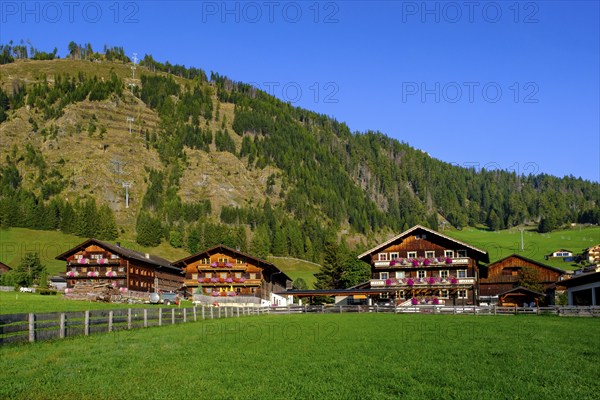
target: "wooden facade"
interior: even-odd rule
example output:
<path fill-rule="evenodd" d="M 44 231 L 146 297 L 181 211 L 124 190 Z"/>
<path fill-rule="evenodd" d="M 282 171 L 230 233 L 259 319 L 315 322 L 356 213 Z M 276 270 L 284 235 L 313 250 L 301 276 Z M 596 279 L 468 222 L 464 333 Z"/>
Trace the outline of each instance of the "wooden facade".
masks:
<path fill-rule="evenodd" d="M 183 286 L 183 278 L 182 271 L 178 268 L 171 265 L 169 261 L 156 256 L 121 247 L 118 243 L 115 245 L 94 239 L 90 239 L 55 258 L 66 262 L 66 271 L 61 274 L 67 281 L 67 287 L 72 288 L 77 282 L 96 283 L 108 283 L 120 288 L 129 290 L 145 292 L 166 291 L 177 291 Z"/>
<path fill-rule="evenodd" d="M 391 302 L 398 304 L 417 301 L 421 303 L 425 301 L 442 304 L 461 305 L 476 304 L 478 274 L 480 263 L 489 261 L 487 252 L 423 226 L 417 225 L 382 244 L 360 255 L 359 259 L 371 264 L 370 288 L 388 288 L 393 289 Z M 388 301 L 388 294 L 382 294 L 375 301 Z"/>
<path fill-rule="evenodd" d="M 0 262 L 0 274 L 2 274 L 11 271 L 9 270 L 13 269 L 6 264 L 2 262 Z"/>
<path fill-rule="evenodd" d="M 173 265 L 183 270 L 185 274 L 184 284 L 189 295 L 198 292 L 216 297 L 244 295 L 258 297 L 262 299 L 269 300 L 271 293 L 281 292 L 287 289 L 291 284 L 291 279 L 274 265 L 268 262 L 225 246 L 219 245 L 174 262 Z"/>
<path fill-rule="evenodd" d="M 480 276 L 479 284 L 480 300 L 485 301 L 490 301 L 494 299 L 502 293 L 507 292 L 519 286 L 522 275 L 521 274 L 523 268 L 529 268 L 533 270 L 538 274 L 539 278 L 538 284 L 545 288 L 545 293 L 547 297 L 546 303 L 553 304 L 553 291 L 555 284 L 565 272 L 558 268 L 552 267 L 516 254 L 514 254 L 493 263 L 482 269 Z"/>
<path fill-rule="evenodd" d="M 584 255 L 584 259 L 588 261 L 589 263 L 594 264 L 600 264 L 600 244 L 593 246 L 585 250 Z"/>

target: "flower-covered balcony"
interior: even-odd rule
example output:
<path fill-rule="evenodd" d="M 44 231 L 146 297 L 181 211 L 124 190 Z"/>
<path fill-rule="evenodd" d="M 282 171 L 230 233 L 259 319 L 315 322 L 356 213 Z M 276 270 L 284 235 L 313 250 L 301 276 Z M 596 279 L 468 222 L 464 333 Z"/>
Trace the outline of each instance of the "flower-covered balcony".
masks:
<path fill-rule="evenodd" d="M 74 259 L 69 261 L 67 265 L 70 266 L 80 266 L 91 265 L 95 266 L 110 265 L 120 265 L 120 259 L 106 258 L 92 258 L 82 257 L 84 258 Z"/>
<path fill-rule="evenodd" d="M 210 264 L 206 264 L 198 265 L 198 269 L 202 271 L 245 271 L 247 267 L 247 263 L 242 263 L 220 262 L 213 262 Z"/>
<path fill-rule="evenodd" d="M 419 268 L 431 266 L 431 267 L 438 266 L 461 265 L 469 265 L 469 257 L 433 257 L 431 258 L 400 258 L 389 261 L 375 261 L 374 264 L 375 268 L 387 268 L 391 267 L 400 268 Z"/>
<path fill-rule="evenodd" d="M 126 271 L 117 271 L 113 270 L 105 271 L 99 270 L 79 271 L 75 270 L 75 271 L 72 270 L 70 271 L 60 273 L 60 276 L 65 278 L 72 279 L 86 279 L 91 278 L 96 279 L 105 278 L 103 279 L 120 278 L 126 278 Z"/>
<path fill-rule="evenodd" d="M 447 278 L 436 277 L 414 278 L 407 278 L 397 279 L 393 278 L 389 279 L 370 279 L 370 286 L 378 288 L 381 287 L 386 287 L 404 289 L 433 287 L 442 288 L 465 286 L 470 286 L 476 283 L 474 277 L 457 278 L 451 276 Z"/>

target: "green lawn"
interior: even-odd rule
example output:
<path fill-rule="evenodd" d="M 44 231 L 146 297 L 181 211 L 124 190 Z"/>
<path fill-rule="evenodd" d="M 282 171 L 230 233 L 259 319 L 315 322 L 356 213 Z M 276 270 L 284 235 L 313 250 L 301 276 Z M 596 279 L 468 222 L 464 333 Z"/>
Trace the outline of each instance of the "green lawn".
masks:
<path fill-rule="evenodd" d="M 459 231 L 446 229 L 443 233 L 489 252 L 491 262 L 498 260 L 511 254 L 517 253 L 546 264 L 566 270 L 575 269 L 579 267 L 560 260 L 545 260 L 544 256 L 555 250 L 563 248 L 573 251 L 576 255 L 584 249 L 600 243 L 600 227 L 582 228 L 576 228 L 541 234 L 533 230 L 525 230 L 524 235 L 524 252 L 520 251 L 521 232 L 516 228 L 495 232 L 470 228 L 466 228 Z"/>
<path fill-rule="evenodd" d="M 67 300 L 60 294 L 49 296 L 47 295 L 43 296 L 36 293 L 4 292 L 0 292 L 0 314 L 33 313 L 60 312 L 80 311 L 104 309 L 128 308 L 133 307 L 139 308 L 146 307 L 156 308 L 158 305 L 146 305 L 136 304 L 132 305 L 126 304 L 108 303 L 72 300 Z M 183 301 L 181 306 L 191 306 L 191 302 Z"/>
<path fill-rule="evenodd" d="M 320 266 L 314 263 L 302 260 L 292 258 L 280 257 L 269 257 L 268 261 L 272 263 L 294 280 L 300 277 L 304 279 L 310 288 L 313 288 L 313 285 L 316 281 L 315 273 L 319 272 Z"/>
<path fill-rule="evenodd" d="M 600 321 L 596 319 L 524 316 L 475 316 L 364 314 L 307 315 L 245 317 L 199 322 L 0 348 L 0 398 L 7 399 L 185 399 L 463 399 L 596 399 L 600 389 L 597 369 L 600 362 Z"/>

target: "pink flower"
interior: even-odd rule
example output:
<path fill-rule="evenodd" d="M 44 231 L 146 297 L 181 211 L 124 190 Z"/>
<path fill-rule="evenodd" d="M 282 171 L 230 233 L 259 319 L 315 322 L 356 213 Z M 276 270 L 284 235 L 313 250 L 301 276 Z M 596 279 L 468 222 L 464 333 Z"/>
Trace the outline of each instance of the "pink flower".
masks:
<path fill-rule="evenodd" d="M 411 300 L 411 304 L 413 305 L 417 305 L 419 302 L 417 298 L 413 297 Z"/>
<path fill-rule="evenodd" d="M 409 278 L 406 283 L 409 286 L 413 286 L 414 284 L 414 283 L 413 279 Z"/>
<path fill-rule="evenodd" d="M 423 263 L 424 266 L 428 266 L 430 265 L 430 261 L 429 259 L 425 259 Z"/>
<path fill-rule="evenodd" d="M 447 257 L 445 261 L 446 263 L 447 264 L 452 264 L 452 259 L 449 257 Z"/>
<path fill-rule="evenodd" d="M 391 260 L 389 265 L 393 267 L 394 266 L 396 265 L 396 260 Z"/>
<path fill-rule="evenodd" d="M 456 284 L 458 283 L 458 279 L 454 277 L 453 276 L 450 280 L 451 285 L 452 284 Z"/>
<path fill-rule="evenodd" d="M 392 284 L 392 280 L 390 279 L 386 279 L 385 283 L 387 284 L 385 285 L 389 285 L 388 286 Z"/>

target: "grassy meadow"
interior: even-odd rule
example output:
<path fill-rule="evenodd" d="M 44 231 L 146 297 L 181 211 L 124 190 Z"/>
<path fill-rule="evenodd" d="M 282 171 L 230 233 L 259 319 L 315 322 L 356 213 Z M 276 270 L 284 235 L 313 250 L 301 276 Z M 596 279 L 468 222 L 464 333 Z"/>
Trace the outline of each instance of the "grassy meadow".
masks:
<path fill-rule="evenodd" d="M 150 398 L 255 399 L 516 399 L 596 399 L 600 389 L 597 368 L 600 362 L 600 320 L 588 318 L 517 316 L 476 316 L 365 314 L 341 314 L 310 315 L 306 314 L 232 318 L 192 323 L 21 345 L 0 347 L 0 399 L 146 399 Z"/>
<path fill-rule="evenodd" d="M 94 310 L 110 310 L 120 308 L 141 308 L 146 307 L 150 308 L 165 307 L 177 307 L 175 306 L 167 306 L 132 304 L 134 305 L 125 304 L 84 301 L 66 300 L 62 294 L 52 295 L 40 295 L 36 293 L 4 292 L 0 292 L 0 314 L 35 313 L 64 312 Z M 191 301 L 182 301 L 181 307 L 187 307 L 192 305 Z"/>

